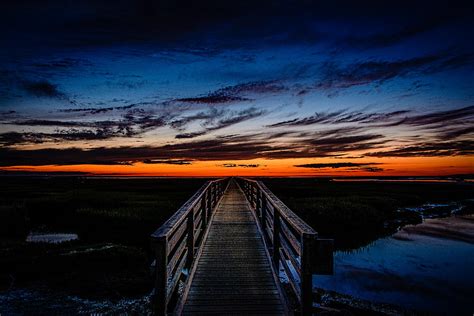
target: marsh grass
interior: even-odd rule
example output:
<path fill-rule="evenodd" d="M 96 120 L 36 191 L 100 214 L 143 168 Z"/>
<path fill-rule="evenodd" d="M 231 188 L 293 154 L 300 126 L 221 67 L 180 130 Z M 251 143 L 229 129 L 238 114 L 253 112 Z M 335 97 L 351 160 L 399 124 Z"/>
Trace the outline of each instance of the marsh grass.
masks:
<path fill-rule="evenodd" d="M 321 236 L 335 239 L 336 248 L 342 250 L 351 250 L 366 245 L 380 237 L 392 234 L 401 226 L 408 224 L 415 224 L 421 222 L 421 217 L 418 213 L 400 210 L 404 207 L 417 206 L 427 203 L 438 203 L 465 200 L 474 198 L 474 185 L 467 183 L 438 183 L 402 182 L 339 182 L 305 178 L 267 178 L 261 180 L 286 204 L 296 213 L 317 230 Z"/>
<path fill-rule="evenodd" d="M 205 181 L 204 179 L 138 179 L 28 178 L 4 177 L 0 183 L 0 290 L 7 290 L 13 287 L 39 285 L 59 289 L 67 293 L 89 298 L 106 297 L 119 298 L 146 294 L 150 292 L 153 281 L 149 274 L 149 266 L 152 260 L 149 235 L 156 229 L 180 207 Z M 79 240 L 56 244 L 39 243 L 31 244 L 24 241 L 30 231 L 69 233 L 79 234 Z"/>

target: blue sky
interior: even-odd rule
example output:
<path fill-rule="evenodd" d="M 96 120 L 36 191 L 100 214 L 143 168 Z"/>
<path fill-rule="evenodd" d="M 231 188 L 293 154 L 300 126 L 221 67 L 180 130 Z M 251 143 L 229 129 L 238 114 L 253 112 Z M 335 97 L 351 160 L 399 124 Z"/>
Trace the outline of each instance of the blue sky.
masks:
<path fill-rule="evenodd" d="M 249 1 L 222 3 L 213 1 L 168 3 L 157 1 L 88 1 L 67 4 L 54 0 L 41 3 L 34 1 L 7 2 L 3 5 L 0 62 L 0 147 L 5 158 L 2 167 L 18 167 L 17 157 L 22 157 L 21 165 L 135 164 L 155 160 L 166 166 L 166 161 L 185 160 L 191 164 L 205 161 L 271 159 L 313 159 L 314 171 L 319 171 L 318 158 L 348 159 L 378 157 L 460 157 L 465 172 L 472 165 L 473 141 L 474 104 L 474 67 L 473 8 L 457 3 L 441 4 L 393 2 L 319 2 L 263 1 L 256 4 Z M 82 153 L 77 159 L 60 161 L 47 154 L 50 149 L 60 158 L 78 150 Z M 229 146 L 240 144 L 245 149 L 240 153 Z"/>

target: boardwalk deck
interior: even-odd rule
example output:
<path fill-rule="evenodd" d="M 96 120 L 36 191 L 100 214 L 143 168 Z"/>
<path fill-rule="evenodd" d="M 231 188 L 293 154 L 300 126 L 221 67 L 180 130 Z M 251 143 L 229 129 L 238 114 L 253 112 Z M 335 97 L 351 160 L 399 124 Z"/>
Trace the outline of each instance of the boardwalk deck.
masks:
<path fill-rule="evenodd" d="M 184 302 L 183 314 L 187 315 L 192 314 L 231 314 L 260 315 L 264 314 L 281 315 L 285 313 L 284 301 L 279 292 L 272 270 L 270 261 L 266 253 L 264 244 L 255 219 L 248 205 L 246 197 L 233 180 L 224 195 L 216 211 L 210 227 L 207 238 L 202 247 L 202 252 L 197 261 L 195 271 Z"/>
<path fill-rule="evenodd" d="M 260 181 L 242 178 L 223 178 L 207 182 L 157 230 L 151 236 L 152 246 L 156 255 L 152 268 L 156 279 L 153 294 L 154 313 L 161 316 L 175 314 L 270 315 L 294 314 L 311 315 L 313 310 L 312 285 L 312 274 L 331 274 L 333 269 L 332 240 L 318 238 L 317 233 L 293 212 Z M 287 278 L 283 281 L 275 275 L 282 267 Z"/>

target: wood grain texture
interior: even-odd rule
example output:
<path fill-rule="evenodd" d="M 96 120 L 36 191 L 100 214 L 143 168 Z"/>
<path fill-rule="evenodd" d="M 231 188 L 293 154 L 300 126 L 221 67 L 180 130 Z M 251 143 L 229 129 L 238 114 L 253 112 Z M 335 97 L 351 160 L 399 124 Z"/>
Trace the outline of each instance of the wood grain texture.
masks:
<path fill-rule="evenodd" d="M 214 216 L 190 285 L 188 294 L 184 302 L 183 314 L 188 315 L 194 314 L 207 315 L 211 314 L 238 315 L 284 315 L 285 311 L 284 301 L 280 294 L 271 268 L 271 264 L 265 251 L 265 247 L 253 216 L 249 208 L 245 197 L 236 184 L 232 180 Z"/>

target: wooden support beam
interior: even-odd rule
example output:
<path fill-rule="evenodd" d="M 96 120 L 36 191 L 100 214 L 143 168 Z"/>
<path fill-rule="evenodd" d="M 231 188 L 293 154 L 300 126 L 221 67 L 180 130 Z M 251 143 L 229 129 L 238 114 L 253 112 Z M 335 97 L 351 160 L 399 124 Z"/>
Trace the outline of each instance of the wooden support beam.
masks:
<path fill-rule="evenodd" d="M 316 238 L 316 234 L 306 234 L 306 233 L 302 235 L 301 243 L 302 247 L 301 262 L 301 278 L 300 282 L 301 290 L 300 289 L 301 297 L 301 315 L 312 315 L 312 265 L 312 252 Z"/>
<path fill-rule="evenodd" d="M 272 254 L 274 264 L 277 270 L 278 268 L 279 270 L 279 265 L 280 255 L 279 251 L 280 247 L 280 216 L 279 212 L 276 210 L 274 211 L 273 222 L 273 234 L 272 238 L 273 242 L 273 256 Z"/>
<path fill-rule="evenodd" d="M 164 316 L 167 312 L 167 289 L 168 271 L 167 267 L 168 263 L 167 248 L 167 241 L 165 236 L 161 238 L 152 238 L 152 246 L 154 247 L 156 259 L 155 276 L 155 288 L 153 302 L 155 315 Z"/>
<path fill-rule="evenodd" d="M 187 260 L 186 267 L 190 268 L 194 259 L 194 212 L 190 212 L 188 216 L 187 223 L 187 250 L 188 248 L 187 256 Z"/>

